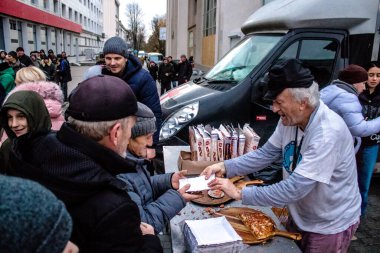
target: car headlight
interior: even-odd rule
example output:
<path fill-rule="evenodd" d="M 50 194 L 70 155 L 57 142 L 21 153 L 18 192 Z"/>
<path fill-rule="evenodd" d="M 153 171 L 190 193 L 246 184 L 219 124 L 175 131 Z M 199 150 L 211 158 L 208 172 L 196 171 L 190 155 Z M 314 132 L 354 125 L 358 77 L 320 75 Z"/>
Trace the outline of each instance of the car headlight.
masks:
<path fill-rule="evenodd" d="M 190 104 L 183 107 L 169 117 L 162 125 L 160 133 L 160 141 L 163 140 L 167 139 L 173 136 L 174 135 L 185 126 L 186 126 L 188 122 L 189 122 L 195 118 L 198 112 L 199 106 L 199 102 L 195 102 L 195 103 Z"/>

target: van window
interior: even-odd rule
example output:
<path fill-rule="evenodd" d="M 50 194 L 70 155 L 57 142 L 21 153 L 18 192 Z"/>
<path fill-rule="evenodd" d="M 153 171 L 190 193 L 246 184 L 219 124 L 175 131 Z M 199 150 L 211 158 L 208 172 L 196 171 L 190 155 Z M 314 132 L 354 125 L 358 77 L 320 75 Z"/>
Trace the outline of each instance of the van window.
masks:
<path fill-rule="evenodd" d="M 210 81 L 217 81 L 223 82 L 236 84 L 245 78 L 269 53 L 281 39 L 283 35 L 256 35 L 248 37 L 242 41 L 224 56 L 207 74 L 205 78 Z"/>
<path fill-rule="evenodd" d="M 338 42 L 333 40 L 309 39 L 303 39 L 305 40 L 298 41 L 289 46 L 277 60 L 283 60 L 293 58 L 297 58 L 301 60 L 311 71 L 320 87 L 324 87 L 329 83 L 333 73 L 333 69 L 336 56 L 338 48 Z"/>

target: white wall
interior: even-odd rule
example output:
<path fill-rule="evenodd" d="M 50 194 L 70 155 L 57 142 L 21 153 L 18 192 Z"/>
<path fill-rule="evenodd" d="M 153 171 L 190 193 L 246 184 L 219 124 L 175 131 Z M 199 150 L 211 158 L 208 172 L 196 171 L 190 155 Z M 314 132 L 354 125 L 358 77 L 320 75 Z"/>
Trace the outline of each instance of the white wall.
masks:
<path fill-rule="evenodd" d="M 233 44 L 230 37 L 235 37 L 240 36 L 241 38 L 245 35 L 241 31 L 240 27 L 249 16 L 255 11 L 262 6 L 262 0 L 230 0 L 228 1 L 217 1 L 217 8 L 220 8 L 219 13 L 219 23 L 217 23 L 217 36 L 215 48 L 216 48 L 216 55 L 215 59 L 218 60 L 222 58 L 229 50 Z"/>

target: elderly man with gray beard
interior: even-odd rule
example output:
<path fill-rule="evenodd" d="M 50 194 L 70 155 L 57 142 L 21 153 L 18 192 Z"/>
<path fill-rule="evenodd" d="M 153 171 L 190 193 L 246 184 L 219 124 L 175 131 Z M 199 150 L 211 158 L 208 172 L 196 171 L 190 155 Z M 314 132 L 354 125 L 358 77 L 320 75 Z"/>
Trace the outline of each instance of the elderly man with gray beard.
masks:
<path fill-rule="evenodd" d="M 283 180 L 276 184 L 264 187 L 249 187 L 239 191 L 228 179 L 216 178 L 208 184 L 214 189 L 221 189 L 228 195 L 247 204 L 259 206 L 287 206 L 290 213 L 290 222 L 288 227 L 302 233 L 302 240 L 300 246 L 303 252 L 322 252 L 326 253 L 347 252 L 351 239 L 359 224 L 361 200 L 358 187 L 354 147 L 350 132 L 343 120 L 334 112 L 327 107 L 319 98 L 318 86 L 309 70 L 303 67 L 299 60 L 291 59 L 279 63 L 270 69 L 269 74 L 268 91 L 265 97 L 273 102 L 273 112 L 278 113 L 281 118 L 275 131 L 266 143 L 259 149 L 243 156 L 207 167 L 202 173 L 208 177 L 214 172 L 218 177 L 225 175 L 229 178 L 238 175 L 246 175 L 264 168 L 281 157 L 283 161 Z"/>

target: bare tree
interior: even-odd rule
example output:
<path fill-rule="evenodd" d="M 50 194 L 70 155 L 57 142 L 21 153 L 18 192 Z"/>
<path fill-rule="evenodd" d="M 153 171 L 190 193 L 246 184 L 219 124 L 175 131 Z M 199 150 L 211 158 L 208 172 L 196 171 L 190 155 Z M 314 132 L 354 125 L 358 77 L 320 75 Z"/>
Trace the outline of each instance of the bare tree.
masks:
<path fill-rule="evenodd" d="M 160 28 L 166 26 L 165 16 L 162 17 L 154 16 L 151 22 L 151 25 L 152 33 L 148 40 L 147 46 L 147 50 L 153 52 L 159 52 L 165 55 L 165 41 L 160 40 L 159 38 Z"/>
<path fill-rule="evenodd" d="M 144 31 L 145 33 L 145 29 L 144 27 L 142 17 L 143 19 L 143 14 L 142 10 L 138 4 L 139 3 L 130 3 L 132 4 L 127 4 L 126 9 L 126 13 L 128 24 L 128 26 L 130 33 L 129 35 L 131 39 L 133 48 L 137 50 L 139 50 L 141 46 L 139 42 L 142 35 L 143 40 L 145 36 Z"/>

